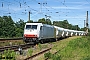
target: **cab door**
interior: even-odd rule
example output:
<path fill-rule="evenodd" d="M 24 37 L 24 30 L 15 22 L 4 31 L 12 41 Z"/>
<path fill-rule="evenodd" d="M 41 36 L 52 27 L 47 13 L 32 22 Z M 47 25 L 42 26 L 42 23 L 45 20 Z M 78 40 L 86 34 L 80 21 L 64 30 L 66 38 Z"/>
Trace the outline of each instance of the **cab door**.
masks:
<path fill-rule="evenodd" d="M 42 39 L 43 37 L 43 26 L 40 26 L 39 38 Z"/>

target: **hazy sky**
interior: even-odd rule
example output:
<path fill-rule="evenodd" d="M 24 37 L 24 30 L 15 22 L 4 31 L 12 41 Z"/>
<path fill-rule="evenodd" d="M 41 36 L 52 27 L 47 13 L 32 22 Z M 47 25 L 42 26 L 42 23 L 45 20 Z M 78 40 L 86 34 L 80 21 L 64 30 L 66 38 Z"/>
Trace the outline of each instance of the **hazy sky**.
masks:
<path fill-rule="evenodd" d="M 43 18 L 45 18 L 45 15 L 50 16 L 51 16 L 50 19 L 52 21 L 60 21 L 65 20 L 67 19 L 69 23 L 73 24 L 74 25 L 78 24 L 80 28 L 81 27 L 84 27 L 84 20 L 86 20 L 86 13 L 87 11 L 90 12 L 90 0 L 0 0 L 0 16 L 8 16 L 8 15 L 12 16 L 12 17 L 15 22 L 18 21 L 20 20 L 18 19 L 24 19 L 22 20 L 27 21 L 28 19 L 28 14 L 29 10 L 31 12 L 30 17 L 30 19 L 34 21 L 38 21 L 38 19 Z M 90 14 L 89 12 L 89 16 L 90 18 Z M 89 22 L 90 24 L 90 19 Z"/>

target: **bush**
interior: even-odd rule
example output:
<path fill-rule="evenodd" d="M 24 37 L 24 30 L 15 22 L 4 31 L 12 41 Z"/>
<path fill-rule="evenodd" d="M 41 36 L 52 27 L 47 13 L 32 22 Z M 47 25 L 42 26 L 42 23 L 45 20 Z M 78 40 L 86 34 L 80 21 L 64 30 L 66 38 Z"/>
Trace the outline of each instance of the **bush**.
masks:
<path fill-rule="evenodd" d="M 51 54 L 52 55 L 50 52 L 49 50 L 49 52 L 44 54 L 44 57 L 47 58 L 51 58 Z"/>
<path fill-rule="evenodd" d="M 82 60 L 90 60 L 90 57 L 85 57 L 87 58 L 83 58 Z"/>
<path fill-rule="evenodd" d="M 40 50 L 42 50 L 42 45 L 39 43 L 38 45 Z"/>
<path fill-rule="evenodd" d="M 52 60 L 61 60 L 61 56 L 57 55 L 59 54 L 54 55 L 56 54 L 52 54 Z"/>
<path fill-rule="evenodd" d="M 46 58 L 54 60 L 61 60 L 60 56 L 57 54 L 52 54 L 49 52 L 47 53 L 45 53 L 44 56 Z"/>
<path fill-rule="evenodd" d="M 34 50 L 30 48 L 28 51 L 29 55 L 32 56 L 33 51 Z"/>
<path fill-rule="evenodd" d="M 17 60 L 15 58 L 16 54 L 13 50 L 9 50 L 9 48 L 7 51 L 6 49 L 2 55 L 2 58 L 5 58 L 5 60 Z"/>

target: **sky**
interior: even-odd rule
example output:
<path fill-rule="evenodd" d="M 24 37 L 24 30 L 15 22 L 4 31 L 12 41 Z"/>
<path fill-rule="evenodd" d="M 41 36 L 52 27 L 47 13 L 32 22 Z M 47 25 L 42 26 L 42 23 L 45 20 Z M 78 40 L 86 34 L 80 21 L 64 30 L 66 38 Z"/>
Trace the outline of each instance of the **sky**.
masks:
<path fill-rule="evenodd" d="M 86 20 L 86 13 L 88 10 L 88 18 L 90 19 L 89 16 L 90 18 L 90 0 L 0 0 L 0 16 L 8 16 L 10 15 L 15 22 L 19 21 L 21 19 L 25 21 L 25 23 L 28 19 L 28 16 L 29 12 L 28 14 L 29 10 L 31 14 L 30 15 L 30 20 L 32 20 L 36 22 L 37 21 L 39 20 L 37 19 L 45 18 L 47 17 L 44 15 L 50 16 L 46 18 L 49 18 L 52 22 L 55 21 L 59 21 L 68 20 L 69 23 L 75 25 L 79 25 L 79 27 L 83 28 L 84 26 L 84 20 Z M 89 22 L 90 25 L 90 20 L 87 22 Z"/>

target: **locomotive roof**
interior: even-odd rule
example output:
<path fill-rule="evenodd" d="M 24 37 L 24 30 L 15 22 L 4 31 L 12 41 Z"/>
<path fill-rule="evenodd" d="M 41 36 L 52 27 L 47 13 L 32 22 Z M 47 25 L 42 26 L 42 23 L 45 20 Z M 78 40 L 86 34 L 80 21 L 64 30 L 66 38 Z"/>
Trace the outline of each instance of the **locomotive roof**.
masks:
<path fill-rule="evenodd" d="M 36 25 L 41 24 L 43 23 L 26 23 L 26 25 Z"/>

